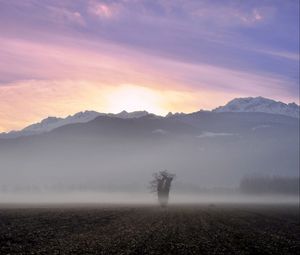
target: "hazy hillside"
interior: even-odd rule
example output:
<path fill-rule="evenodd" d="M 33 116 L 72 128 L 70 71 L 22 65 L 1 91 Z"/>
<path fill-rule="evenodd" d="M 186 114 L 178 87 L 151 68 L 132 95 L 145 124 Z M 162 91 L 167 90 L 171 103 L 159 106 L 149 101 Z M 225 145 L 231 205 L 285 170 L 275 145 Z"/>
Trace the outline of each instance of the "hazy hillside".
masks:
<path fill-rule="evenodd" d="M 278 115 L 259 113 L 227 113 L 197 112 L 192 114 L 182 115 L 175 115 L 165 118 L 159 118 L 149 115 L 132 119 L 124 119 L 106 116 L 101 116 L 87 123 L 70 124 L 56 129 L 51 132 L 34 136 L 23 137 L 12 139 L 0 139 L 1 186 L 33 186 L 58 188 L 69 187 L 79 187 L 83 189 L 114 190 L 129 190 L 146 189 L 152 173 L 161 169 L 168 169 L 178 175 L 181 189 L 188 189 L 193 186 L 205 187 L 232 186 L 237 186 L 243 176 L 251 174 L 278 174 L 286 176 L 298 176 L 299 166 L 299 124 L 297 119 Z"/>

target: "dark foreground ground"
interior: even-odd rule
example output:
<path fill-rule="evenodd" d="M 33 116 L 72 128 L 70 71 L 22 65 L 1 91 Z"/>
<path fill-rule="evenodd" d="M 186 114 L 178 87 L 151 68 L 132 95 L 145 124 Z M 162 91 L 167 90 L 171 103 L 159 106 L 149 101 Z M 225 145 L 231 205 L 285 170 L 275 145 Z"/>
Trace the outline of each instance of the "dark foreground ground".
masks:
<path fill-rule="evenodd" d="M 148 206 L 143 207 L 139 206 L 107 206 L 99 207 L 87 206 L 47 208 L 16 208 L 1 206 L 0 211 L 0 254 L 136 254 L 140 255 L 145 254 L 299 254 L 300 250 L 299 235 L 300 237 L 299 225 L 298 206 L 271 206 L 204 205 L 200 206 L 174 206 L 164 209 Z"/>

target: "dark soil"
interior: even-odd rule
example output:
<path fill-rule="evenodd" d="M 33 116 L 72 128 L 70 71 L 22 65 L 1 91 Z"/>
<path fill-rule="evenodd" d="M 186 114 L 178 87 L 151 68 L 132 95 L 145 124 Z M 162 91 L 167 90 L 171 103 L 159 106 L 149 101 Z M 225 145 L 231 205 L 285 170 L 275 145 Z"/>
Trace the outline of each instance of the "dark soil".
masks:
<path fill-rule="evenodd" d="M 174 206 L 164 209 L 148 206 L 143 207 L 139 206 L 118 207 L 114 206 L 94 206 L 27 208 L 20 208 L 4 207 L 0 208 L 0 254 L 135 254 L 139 255 L 146 254 L 271 254 L 299 254 L 300 250 L 299 235 L 300 237 L 298 210 L 298 206 L 247 206 L 203 205 L 201 206 Z"/>

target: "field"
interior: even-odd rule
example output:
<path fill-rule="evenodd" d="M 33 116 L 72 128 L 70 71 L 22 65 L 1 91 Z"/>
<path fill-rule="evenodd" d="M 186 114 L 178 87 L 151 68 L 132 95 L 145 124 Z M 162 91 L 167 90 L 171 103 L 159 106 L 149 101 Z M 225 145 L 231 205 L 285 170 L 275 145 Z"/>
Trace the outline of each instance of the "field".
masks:
<path fill-rule="evenodd" d="M 298 206 L 265 206 L 243 205 L 197 205 L 171 206 L 166 209 L 150 206 L 94 206 L 90 205 L 21 207 L 3 205 L 0 209 L 0 254 L 272 254 L 299 254 L 300 248 L 299 238 L 300 234 L 299 227 Z"/>

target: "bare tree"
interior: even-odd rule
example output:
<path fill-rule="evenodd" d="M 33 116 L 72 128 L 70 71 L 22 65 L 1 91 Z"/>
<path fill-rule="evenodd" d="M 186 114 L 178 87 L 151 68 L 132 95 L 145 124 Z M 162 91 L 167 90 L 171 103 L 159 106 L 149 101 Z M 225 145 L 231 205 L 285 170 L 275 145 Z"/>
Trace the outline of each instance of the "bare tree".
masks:
<path fill-rule="evenodd" d="M 172 174 L 170 173 L 166 170 L 162 171 L 160 171 L 158 172 L 153 174 L 153 179 L 150 183 L 150 185 L 151 191 L 157 193 L 158 200 L 161 206 L 163 207 L 167 206 L 169 198 L 169 193 L 171 185 L 172 180 L 175 178 L 175 174 Z"/>

